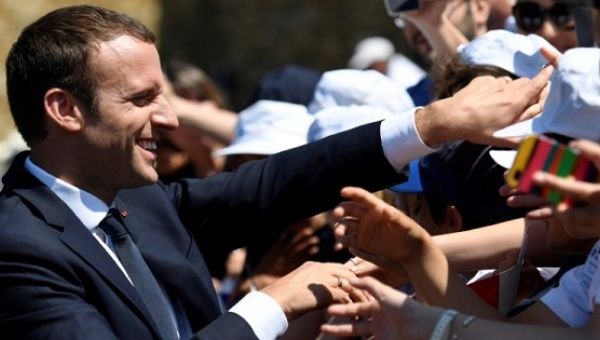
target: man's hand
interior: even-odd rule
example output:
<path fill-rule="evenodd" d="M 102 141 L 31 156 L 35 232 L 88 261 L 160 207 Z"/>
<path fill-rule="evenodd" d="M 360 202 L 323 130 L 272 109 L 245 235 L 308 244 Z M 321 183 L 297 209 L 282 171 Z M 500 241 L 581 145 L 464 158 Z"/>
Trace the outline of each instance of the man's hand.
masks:
<path fill-rule="evenodd" d="M 352 301 L 355 296 L 360 301 L 364 295 L 353 287 L 349 285 L 349 281 L 357 276 L 342 264 L 328 263 L 307 262 L 295 270 L 264 288 L 260 291 L 269 295 L 277 301 L 286 315 L 288 320 L 292 320 L 301 315 L 309 311 L 326 306 L 332 303 L 348 303 Z"/>
<path fill-rule="evenodd" d="M 418 111 L 415 115 L 415 123 L 420 136 L 427 145 L 436 146 L 449 141 L 465 139 L 475 143 L 503 146 L 514 146 L 515 142 L 493 137 L 494 132 L 509 125 L 532 118 L 542 112 L 548 82 L 554 70 L 553 66 L 548 66 L 532 79 L 522 78 L 513 81 L 509 77 L 496 78 L 489 76 L 484 76 L 476 78 L 464 88 L 451 97 L 437 101 Z"/>

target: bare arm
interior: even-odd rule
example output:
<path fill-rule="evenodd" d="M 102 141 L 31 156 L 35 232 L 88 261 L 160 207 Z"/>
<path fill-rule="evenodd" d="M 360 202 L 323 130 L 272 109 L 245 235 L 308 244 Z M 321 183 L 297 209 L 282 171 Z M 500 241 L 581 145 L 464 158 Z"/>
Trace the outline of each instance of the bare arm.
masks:
<path fill-rule="evenodd" d="M 178 118 L 181 124 L 200 131 L 207 134 L 221 142 L 227 144 L 234 138 L 234 130 L 238 117 L 234 112 L 218 108 L 215 104 L 209 101 L 199 102 L 190 101 L 174 95 L 169 97 L 169 101 L 178 115 Z"/>
<path fill-rule="evenodd" d="M 445 309 L 423 305 L 409 298 L 404 294 L 371 278 L 350 281 L 357 288 L 366 290 L 373 296 L 371 300 L 359 303 L 342 305 L 334 305 L 328 308 L 330 315 L 350 317 L 345 320 L 355 320 L 349 322 L 333 325 L 329 324 L 321 326 L 324 333 L 342 336 L 373 335 L 377 338 L 383 336 L 406 339 L 421 339 L 430 338 Z M 503 340 L 508 338 L 529 339 L 595 339 L 600 333 L 598 324 L 600 317 L 598 311 L 594 312 L 586 327 L 578 329 L 568 328 L 549 311 L 545 310 L 538 317 L 548 317 L 537 325 L 488 320 L 480 317 L 474 318 L 462 313 L 455 316 L 449 323 L 444 332 L 446 338 L 471 339 L 494 339 Z"/>

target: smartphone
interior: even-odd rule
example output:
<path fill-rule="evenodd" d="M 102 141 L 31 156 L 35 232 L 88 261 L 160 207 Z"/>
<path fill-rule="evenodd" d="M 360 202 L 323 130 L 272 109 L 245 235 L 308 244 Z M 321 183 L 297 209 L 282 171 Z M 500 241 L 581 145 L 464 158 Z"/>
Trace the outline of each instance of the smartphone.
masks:
<path fill-rule="evenodd" d="M 598 172 L 590 160 L 582 156 L 579 151 L 571 148 L 566 145 L 561 143 L 554 139 L 544 136 L 533 135 L 526 138 L 520 145 L 516 156 L 512 166 L 506 173 L 505 178 L 507 185 L 513 188 L 517 188 L 519 192 L 539 195 L 547 201 L 556 205 L 564 199 L 560 193 L 546 188 L 540 188 L 534 185 L 532 177 L 538 171 L 542 171 L 550 173 L 560 177 L 567 177 L 571 176 L 578 180 L 594 182 L 598 182 Z M 566 200 L 571 204 L 571 200 Z"/>
<path fill-rule="evenodd" d="M 401 13 L 406 11 L 415 10 L 419 8 L 419 0 L 384 0 L 385 6 L 387 11 L 390 16 L 397 16 Z"/>

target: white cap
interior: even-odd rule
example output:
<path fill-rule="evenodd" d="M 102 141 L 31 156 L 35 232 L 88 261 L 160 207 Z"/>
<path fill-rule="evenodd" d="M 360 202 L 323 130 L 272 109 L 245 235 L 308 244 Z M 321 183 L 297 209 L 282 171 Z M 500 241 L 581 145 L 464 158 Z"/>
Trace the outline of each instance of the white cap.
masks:
<path fill-rule="evenodd" d="M 308 107 L 309 113 L 314 113 L 329 107 L 339 106 L 362 105 L 379 106 L 393 112 L 401 112 L 415 107 L 411 98 L 402 86 L 379 72 L 372 70 L 363 71 L 345 69 L 325 72 L 317 85 L 314 96 Z"/>
<path fill-rule="evenodd" d="M 236 136 L 229 146 L 213 153 L 217 156 L 222 156 L 236 154 L 245 154 L 268 155 L 306 144 L 306 136 L 308 128 L 315 118 L 307 112 L 306 107 L 296 104 L 267 100 L 260 100 L 241 112 L 236 127 Z"/>
<path fill-rule="evenodd" d="M 374 37 L 369 37 L 362 40 L 356 45 L 353 56 L 351 58 L 348 63 L 348 67 L 362 70 L 366 69 L 374 63 L 388 60 L 395 52 L 395 48 L 391 41 L 385 38 L 376 36 Z"/>
<path fill-rule="evenodd" d="M 492 30 L 468 43 L 459 46 L 458 52 L 464 62 L 471 65 L 485 65 L 499 67 L 520 77 L 534 78 L 548 62 L 543 56 L 540 51 L 541 47 L 544 46 L 556 51 L 556 50 L 551 44 L 541 37 L 535 34 L 525 35 L 510 32 L 506 30 Z"/>
<path fill-rule="evenodd" d="M 308 142 L 312 142 L 331 135 L 354 128 L 361 125 L 385 119 L 393 115 L 393 113 L 386 109 L 381 107 L 361 105 L 363 106 L 354 105 L 356 106 L 344 106 L 330 107 L 318 112 L 314 115 L 315 119 L 308 131 Z"/>
<path fill-rule="evenodd" d="M 550 91 L 546 100 L 542 114 L 532 119 L 515 124 L 495 132 L 494 137 L 511 137 L 524 136 L 532 134 L 555 133 L 573 138 L 600 141 L 600 48 L 575 48 L 567 51 L 561 58 L 551 81 Z M 503 152 L 489 152 L 495 161 L 502 166 L 509 167 L 514 159 L 515 151 L 505 151 Z"/>

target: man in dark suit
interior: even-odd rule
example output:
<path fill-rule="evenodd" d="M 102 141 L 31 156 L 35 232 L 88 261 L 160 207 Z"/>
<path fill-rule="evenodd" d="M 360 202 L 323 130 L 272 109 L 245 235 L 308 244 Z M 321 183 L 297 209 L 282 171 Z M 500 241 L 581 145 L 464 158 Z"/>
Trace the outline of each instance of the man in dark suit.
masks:
<path fill-rule="evenodd" d="M 7 58 L 7 84 L 12 116 L 32 152 L 19 155 L 3 180 L 5 185 L 0 198 L 0 334 L 24 338 L 146 339 L 155 338 L 272 338 L 285 331 L 288 321 L 307 311 L 332 302 L 348 301 L 358 295 L 345 284 L 354 274 L 341 265 L 308 263 L 260 291 L 251 293 L 222 315 L 202 256 L 195 240 L 208 240 L 231 250 L 259 236 L 261 232 L 244 227 L 250 222 L 270 230 L 327 209 L 339 201 L 339 189 L 345 185 L 358 185 L 373 190 L 385 187 L 399 180 L 398 172 L 408 160 L 431 151 L 430 146 L 461 137 L 486 142 L 493 131 L 528 115 L 522 113 L 535 101 L 551 73 L 547 71 L 531 83 L 484 78 L 450 100 L 402 115 L 399 119 L 372 124 L 241 167 L 238 171 L 200 180 L 184 180 L 168 185 L 158 184 L 155 170 L 157 131 L 175 129 L 179 123 L 162 93 L 164 83 L 153 34 L 142 24 L 125 15 L 93 6 L 74 6 L 53 11 L 24 29 Z M 524 93 L 523 98 L 509 98 L 515 93 Z M 483 100 L 484 111 L 476 110 Z"/>

